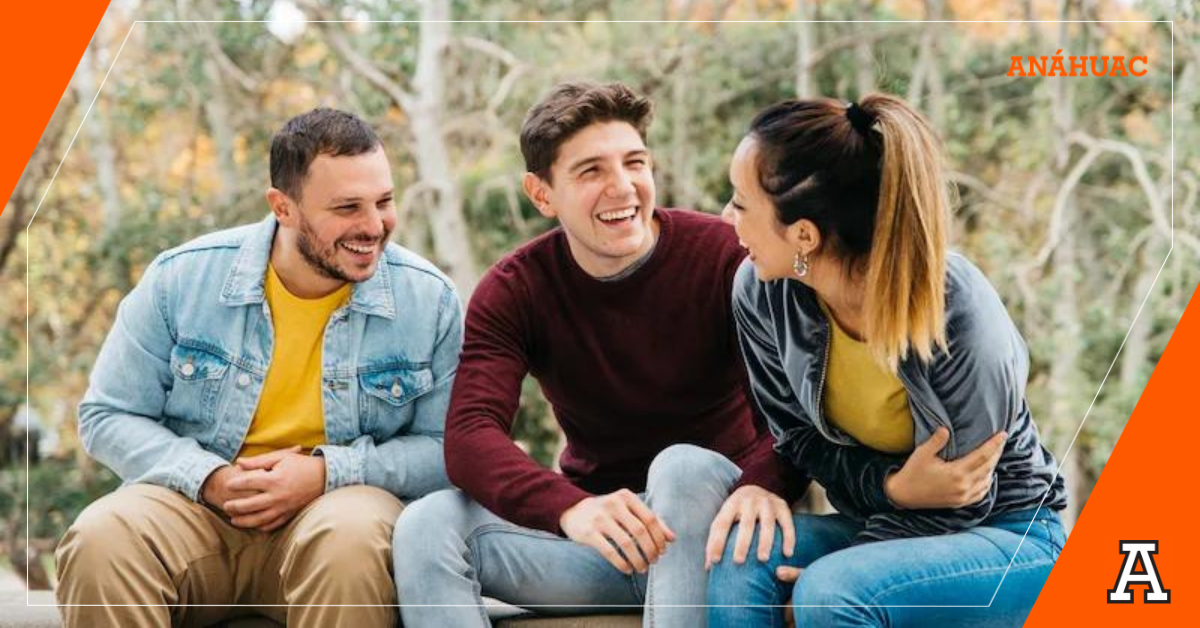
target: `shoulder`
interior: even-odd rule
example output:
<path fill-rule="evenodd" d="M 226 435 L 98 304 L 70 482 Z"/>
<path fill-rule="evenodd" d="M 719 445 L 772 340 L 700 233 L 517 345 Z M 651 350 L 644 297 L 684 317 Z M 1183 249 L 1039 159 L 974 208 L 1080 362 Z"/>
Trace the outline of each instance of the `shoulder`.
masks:
<path fill-rule="evenodd" d="M 765 292 L 763 284 L 758 278 L 752 261 L 747 257 L 739 266 L 735 275 L 733 293 L 735 303 L 741 303 L 748 306 L 764 296 Z"/>
<path fill-rule="evenodd" d="M 996 294 L 994 287 L 978 266 L 964 255 L 954 251 L 947 253 L 946 269 L 947 293 L 956 297 L 964 297 L 978 295 L 979 293 Z"/>
<path fill-rule="evenodd" d="M 997 290 L 980 269 L 970 260 L 958 253 L 951 253 L 947 260 L 946 306 L 946 331 L 951 355 L 968 355 L 980 359 L 995 359 L 1007 361 L 1019 358 L 1025 351 L 1024 342 L 1015 326 Z"/>
<path fill-rule="evenodd" d="M 696 210 L 664 208 L 656 211 L 662 222 L 668 241 L 670 264 L 701 276 L 723 276 L 723 285 L 727 293 L 731 289 L 737 269 L 746 256 L 746 251 L 741 245 L 733 228 L 717 216 Z"/>
<path fill-rule="evenodd" d="M 565 246 L 565 235 L 560 227 L 554 227 L 546 232 L 531 239 L 500 258 L 489 270 L 489 274 L 510 275 L 519 274 L 548 263 L 553 263 L 560 247 Z"/>
<path fill-rule="evenodd" d="M 741 249 L 734 229 L 718 216 L 697 210 L 673 208 L 658 208 L 655 212 L 675 236 L 683 240 L 699 241 L 735 252 Z"/>
<path fill-rule="evenodd" d="M 147 269 L 139 283 L 146 282 L 157 286 L 161 295 L 170 294 L 209 295 L 215 291 L 219 292 L 246 247 L 258 241 L 261 231 L 268 226 L 265 221 L 230 228 L 205 234 L 163 252 L 156 257 Z"/>
<path fill-rule="evenodd" d="M 531 293 L 536 286 L 546 284 L 551 276 L 555 276 L 564 269 L 556 267 L 562 263 L 561 248 L 566 246 L 565 237 L 560 227 L 556 227 L 525 243 L 503 256 L 488 268 L 471 296 L 470 309 L 489 308 L 511 309 L 524 307 L 532 298 Z"/>
<path fill-rule="evenodd" d="M 762 281 L 759 277 L 752 261 L 748 257 L 739 264 L 734 278 L 732 291 L 733 308 L 743 317 L 756 317 L 764 319 L 771 319 L 802 314 L 805 294 L 810 289 L 802 283 L 788 279 L 781 279 Z M 802 309 L 792 310 L 793 307 Z"/>
<path fill-rule="evenodd" d="M 393 242 L 389 242 L 385 249 L 384 260 L 396 279 L 395 285 L 417 285 L 441 292 L 456 292 L 456 288 L 450 278 L 430 261 L 410 250 Z"/>
<path fill-rule="evenodd" d="M 809 286 L 795 279 L 783 278 L 766 281 L 760 280 L 752 260 L 747 256 L 738 266 L 733 285 L 734 300 L 744 305 L 756 305 L 761 307 L 772 301 L 781 302 L 786 299 L 791 303 L 808 308 L 817 308 L 815 294 Z"/>
<path fill-rule="evenodd" d="M 1007 310 L 993 284 L 973 262 L 959 253 L 951 252 L 947 258 L 946 283 L 946 320 L 951 332 L 956 328 L 975 328 L 984 327 L 1009 320 Z"/>
<path fill-rule="evenodd" d="M 254 223 L 230 228 L 202 235 L 162 253 L 157 257 L 156 262 L 161 265 L 185 266 L 223 258 L 233 259 L 243 246 L 255 233 L 261 227 L 261 223 Z"/>

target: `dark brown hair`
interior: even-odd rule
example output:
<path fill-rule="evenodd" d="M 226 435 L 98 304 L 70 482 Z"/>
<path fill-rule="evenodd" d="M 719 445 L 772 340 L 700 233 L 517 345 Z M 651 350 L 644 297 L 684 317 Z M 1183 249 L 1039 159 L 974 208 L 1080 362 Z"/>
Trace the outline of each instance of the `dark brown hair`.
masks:
<path fill-rule="evenodd" d="M 772 200 L 779 220 L 786 226 L 806 218 L 818 228 L 824 245 L 853 272 L 865 272 L 864 337 L 875 356 L 894 370 L 911 349 L 925 361 L 931 360 L 934 347 L 945 348 L 944 299 L 946 232 L 950 202 L 940 141 L 927 121 L 899 97 L 872 93 L 859 101 L 856 111 L 833 99 L 791 100 L 775 104 L 754 117 L 749 134 L 757 142 L 760 185 Z"/>
<path fill-rule="evenodd" d="M 324 154 L 332 156 L 357 155 L 371 152 L 381 145 L 381 140 L 370 125 L 354 114 L 330 108 L 321 107 L 292 118 L 272 138 L 270 150 L 270 177 L 272 187 L 280 190 L 296 201 L 300 200 L 303 184 L 311 164 L 318 155 Z"/>
<path fill-rule="evenodd" d="M 557 157 L 559 147 L 579 131 L 596 122 L 623 121 L 634 127 L 644 142 L 653 112 L 652 101 L 620 83 L 599 84 L 588 82 L 568 82 L 557 85 L 538 103 L 529 110 L 523 123 L 520 136 L 520 146 L 527 170 L 549 182 L 551 166 Z"/>

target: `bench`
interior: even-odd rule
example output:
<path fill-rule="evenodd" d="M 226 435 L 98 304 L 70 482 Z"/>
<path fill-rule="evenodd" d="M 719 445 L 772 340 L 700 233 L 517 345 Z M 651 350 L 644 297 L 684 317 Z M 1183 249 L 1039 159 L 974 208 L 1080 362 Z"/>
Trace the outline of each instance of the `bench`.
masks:
<path fill-rule="evenodd" d="M 489 615 L 497 628 L 637 628 L 641 626 L 640 614 L 614 615 L 598 615 L 563 617 L 538 617 L 511 606 L 498 603 L 489 603 Z M 0 593 L 0 628 L 61 628 L 61 622 L 52 591 L 31 592 L 28 606 L 24 591 L 5 591 Z M 244 618 L 223 623 L 220 628 L 279 628 L 279 624 L 265 618 Z"/>

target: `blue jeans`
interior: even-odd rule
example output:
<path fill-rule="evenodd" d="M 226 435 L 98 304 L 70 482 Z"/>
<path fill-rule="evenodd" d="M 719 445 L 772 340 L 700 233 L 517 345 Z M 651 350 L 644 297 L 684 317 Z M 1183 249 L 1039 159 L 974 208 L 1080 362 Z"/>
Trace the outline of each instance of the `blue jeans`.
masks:
<path fill-rule="evenodd" d="M 783 557 L 781 532 L 777 528 L 770 558 L 765 564 L 756 559 L 757 537 L 744 565 L 733 563 L 733 533 L 722 560 L 713 567 L 709 580 L 709 627 L 784 626 L 783 605 L 792 604 L 798 628 L 813 626 L 1020 626 L 1028 615 L 1066 539 L 1056 512 L 1033 509 L 999 515 L 970 530 L 945 536 L 909 538 L 850 546 L 861 525 L 842 515 L 795 515 L 796 545 L 792 558 Z M 775 568 L 785 565 L 804 569 L 795 585 L 777 580 Z"/>
<path fill-rule="evenodd" d="M 676 534 L 676 539 L 646 574 L 624 575 L 590 547 L 547 532 L 525 528 L 503 520 L 456 489 L 434 493 L 407 507 L 397 521 L 393 541 L 394 572 L 403 622 L 408 628 L 489 626 L 482 595 L 547 614 L 618 613 L 645 609 L 644 626 L 689 628 L 704 625 L 707 575 L 703 567 L 705 545 L 710 524 L 741 472 L 735 464 L 716 452 L 690 445 L 675 445 L 658 454 L 650 467 L 644 501 Z"/>

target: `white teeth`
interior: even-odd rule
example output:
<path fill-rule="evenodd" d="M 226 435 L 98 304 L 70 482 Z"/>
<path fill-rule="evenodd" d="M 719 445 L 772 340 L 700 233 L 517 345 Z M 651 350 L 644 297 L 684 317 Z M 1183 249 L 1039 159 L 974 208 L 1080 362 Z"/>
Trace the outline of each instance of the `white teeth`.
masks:
<path fill-rule="evenodd" d="M 610 221 L 630 218 L 636 214 L 636 207 L 622 210 L 604 212 L 598 215 L 598 218 L 603 221 Z"/>
<path fill-rule="evenodd" d="M 373 252 L 375 248 L 374 246 L 355 246 L 348 243 L 343 242 L 342 245 L 345 248 L 351 251 L 356 253 L 365 254 Z"/>

